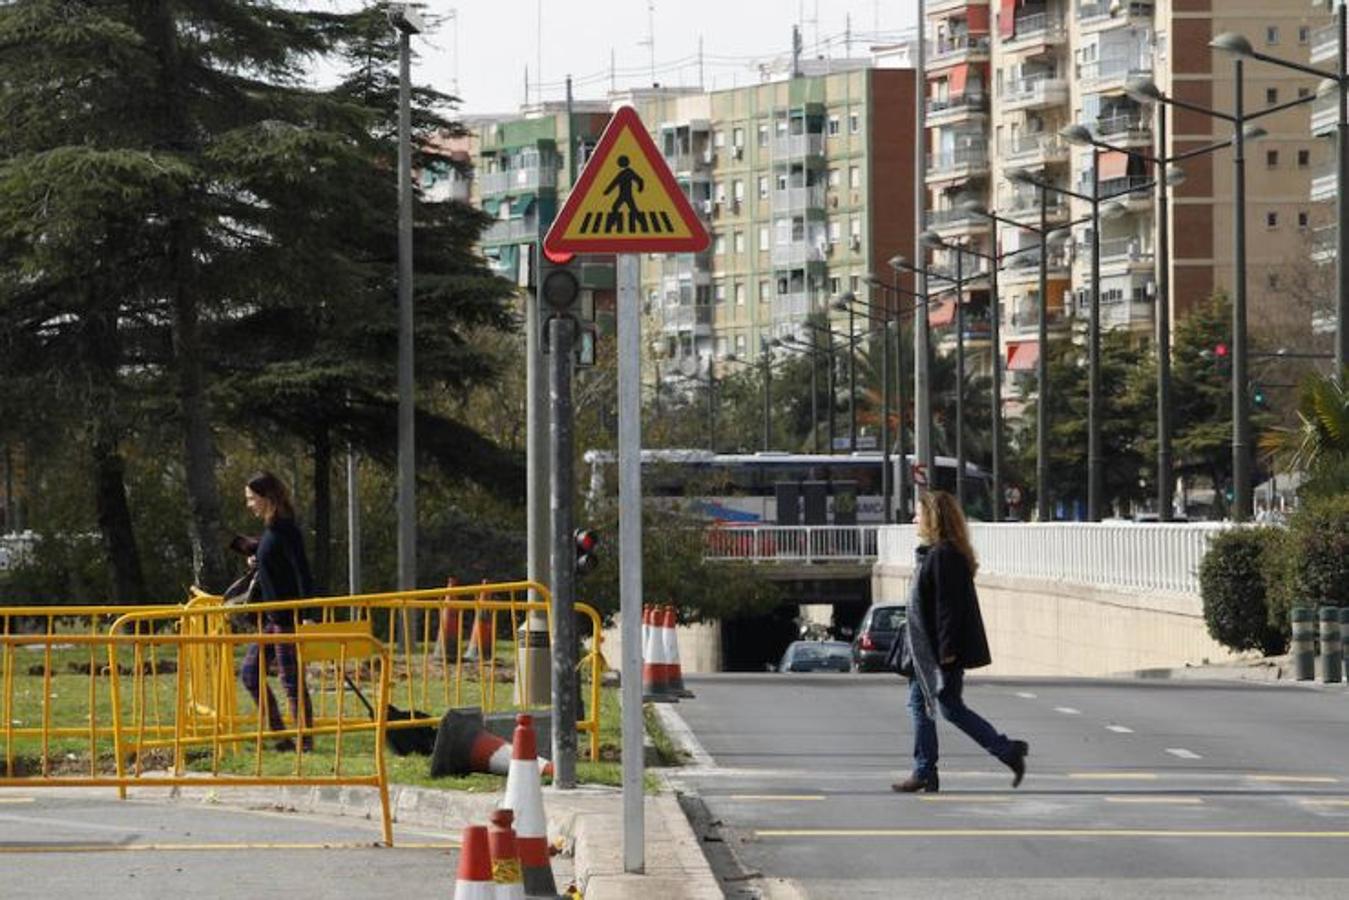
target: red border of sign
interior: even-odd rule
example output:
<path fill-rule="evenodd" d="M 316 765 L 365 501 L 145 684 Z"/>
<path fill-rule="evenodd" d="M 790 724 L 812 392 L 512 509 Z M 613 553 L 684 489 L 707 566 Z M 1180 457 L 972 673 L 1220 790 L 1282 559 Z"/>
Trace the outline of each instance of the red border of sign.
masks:
<path fill-rule="evenodd" d="M 572 252 L 580 254 L 687 252 L 700 252 L 708 247 L 710 239 L 634 108 L 624 105 L 616 111 L 604 131 L 594 152 L 544 239 L 543 246 L 549 252 Z M 568 239 L 561 237 L 570 225 L 624 127 L 631 130 L 639 147 L 675 206 L 675 211 L 692 233 L 687 237 L 654 237 L 638 239 Z"/>

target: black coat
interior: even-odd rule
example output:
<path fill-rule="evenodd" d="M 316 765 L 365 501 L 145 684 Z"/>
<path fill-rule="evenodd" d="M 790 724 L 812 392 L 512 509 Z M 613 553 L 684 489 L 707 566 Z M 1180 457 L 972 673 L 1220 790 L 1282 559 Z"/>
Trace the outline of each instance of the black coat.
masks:
<path fill-rule="evenodd" d="M 272 601 L 310 598 L 316 593 L 304 549 L 302 533 L 294 520 L 278 518 L 266 527 L 260 539 L 256 555 L 258 568 L 259 600 Z"/>
<path fill-rule="evenodd" d="M 948 543 L 940 543 L 933 546 L 918 548 L 914 593 L 936 660 L 944 666 L 972 669 L 989 665 L 992 661 L 970 567 L 964 556 L 955 546 Z"/>

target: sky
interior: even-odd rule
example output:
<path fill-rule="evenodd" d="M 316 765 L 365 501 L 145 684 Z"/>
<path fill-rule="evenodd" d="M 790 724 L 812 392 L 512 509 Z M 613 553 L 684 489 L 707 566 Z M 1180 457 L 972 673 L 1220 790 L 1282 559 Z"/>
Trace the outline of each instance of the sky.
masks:
<path fill-rule="evenodd" d="M 572 74 L 578 99 L 603 99 L 610 86 L 611 59 L 619 89 L 652 82 L 652 49 L 648 39 L 654 31 L 655 80 L 666 86 L 699 84 L 699 42 L 702 38 L 704 87 L 719 90 L 759 81 L 758 64 L 790 58 L 792 25 L 801 21 L 805 55 L 845 56 L 844 41 L 851 17 L 854 56 L 866 56 L 867 46 L 913 27 L 917 0 L 428 0 L 426 10 L 444 17 L 435 31 L 415 38 L 413 80 L 452 93 L 457 77 L 462 115 L 514 112 L 525 99 L 525 71 L 529 70 L 530 102 L 539 100 L 538 73 L 542 72 L 542 100 L 563 100 L 565 76 Z"/>

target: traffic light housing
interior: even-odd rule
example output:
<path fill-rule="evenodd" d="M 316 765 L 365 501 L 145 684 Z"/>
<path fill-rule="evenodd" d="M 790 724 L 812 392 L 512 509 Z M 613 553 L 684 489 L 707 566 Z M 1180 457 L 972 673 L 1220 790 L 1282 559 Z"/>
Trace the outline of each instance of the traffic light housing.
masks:
<path fill-rule="evenodd" d="M 1262 410 L 1267 408 L 1268 402 L 1268 397 L 1263 386 L 1258 383 L 1253 383 L 1251 387 L 1251 397 L 1253 406 L 1257 409 Z"/>
<path fill-rule="evenodd" d="M 575 570 L 578 575 L 584 575 L 594 570 L 598 564 L 598 557 L 596 552 L 599 542 L 599 536 L 595 531 L 583 528 L 575 530 L 574 539 L 576 553 Z"/>

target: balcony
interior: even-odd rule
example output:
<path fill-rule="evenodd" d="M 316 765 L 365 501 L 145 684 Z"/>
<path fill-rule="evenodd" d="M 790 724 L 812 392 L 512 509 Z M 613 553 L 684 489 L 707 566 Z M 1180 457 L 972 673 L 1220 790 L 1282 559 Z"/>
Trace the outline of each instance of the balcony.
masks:
<path fill-rule="evenodd" d="M 1013 255 L 1004 255 L 1004 264 L 999 274 L 1000 285 L 1008 285 L 1038 282 L 1040 258 L 1038 244 L 1033 246 Z M 1065 253 L 1051 249 L 1046 261 L 1046 276 L 1049 281 L 1063 281 L 1069 276 L 1069 263 Z"/>
<path fill-rule="evenodd" d="M 1005 320 L 1000 337 L 1014 339 L 1032 337 L 1038 334 L 1039 318 L 1039 309 L 1033 305 L 1010 311 Z M 1046 324 L 1049 331 L 1053 332 L 1065 328 L 1069 321 L 1062 308 L 1051 305 L 1046 312 Z M 1051 298 L 1051 303 L 1057 302 Z"/>
<path fill-rule="evenodd" d="M 663 154 L 663 157 L 671 171 L 677 175 L 690 176 L 695 172 L 704 173 L 710 168 L 712 159 L 710 152 L 695 152 L 687 151 Z"/>
<path fill-rule="evenodd" d="M 926 227 L 936 230 L 945 237 L 974 233 L 986 233 L 991 225 L 987 217 L 956 208 L 956 209 L 927 210 L 925 219 Z"/>
<path fill-rule="evenodd" d="M 928 99 L 926 108 L 928 125 L 933 126 L 953 123 L 969 117 L 986 115 L 988 108 L 988 97 L 981 89 L 977 91 L 966 91 L 961 94 L 937 99 Z"/>
<path fill-rule="evenodd" d="M 1148 267 L 1152 266 L 1153 254 L 1149 251 L 1145 251 L 1141 241 L 1136 235 L 1116 238 L 1106 238 L 1101 241 L 1100 251 L 1101 265 L 1103 269 L 1125 267 L 1129 268 Z M 1090 254 L 1090 243 L 1082 248 L 1084 252 L 1083 258 L 1089 266 Z"/>
<path fill-rule="evenodd" d="M 1135 201 L 1151 202 L 1153 183 L 1148 175 L 1127 175 L 1121 177 L 1102 179 L 1099 183 L 1099 192 L 1097 196 L 1102 200 L 1119 200 L 1127 205 Z M 1082 194 L 1090 196 L 1092 187 L 1091 174 L 1090 169 L 1082 173 L 1077 190 Z"/>
<path fill-rule="evenodd" d="M 1066 105 L 1069 98 L 1069 87 L 1067 81 L 1049 74 L 1043 73 L 1007 82 L 1004 86 L 1002 96 L 1002 107 L 1004 111 L 1039 109 L 1053 106 Z"/>
<path fill-rule="evenodd" d="M 773 138 L 773 153 L 775 159 L 799 159 L 809 157 L 819 157 L 824 155 L 825 139 L 823 133 L 804 133 Z"/>
<path fill-rule="evenodd" d="M 525 167 L 483 174 L 479 177 L 480 190 L 483 196 L 489 196 L 536 191 L 542 189 L 556 188 L 557 180 L 557 172 L 555 168 L 531 167 Z"/>
<path fill-rule="evenodd" d="M 1084 30 L 1099 31 L 1128 24 L 1135 19 L 1151 19 L 1154 12 L 1154 0 L 1081 0 L 1077 5 L 1077 25 Z"/>
<path fill-rule="evenodd" d="M 679 282 L 691 282 L 695 284 L 710 284 L 712 261 L 710 251 L 696 254 L 678 254 L 665 256 L 662 270 L 663 287 L 667 290 L 677 287 Z"/>
<path fill-rule="evenodd" d="M 775 268 L 800 268 L 813 263 L 824 263 L 826 252 L 824 244 L 818 245 L 801 241 L 791 243 L 775 244 L 772 250 L 772 262 Z"/>
<path fill-rule="evenodd" d="M 772 203 L 774 211 L 824 208 L 825 204 L 825 184 L 791 187 L 774 191 Z"/>
<path fill-rule="evenodd" d="M 1018 195 L 1012 198 L 1008 207 L 999 211 L 1004 217 L 1020 223 L 1038 225 L 1040 210 L 1040 200 L 1037 192 L 1032 192 L 1025 195 Z M 1067 200 L 1063 196 L 1050 193 L 1046 210 L 1046 222 L 1051 225 L 1062 223 L 1069 218 L 1070 210 Z"/>
<path fill-rule="evenodd" d="M 1090 92 L 1099 92 L 1122 90 L 1127 79 L 1134 76 L 1150 76 L 1152 71 L 1152 61 L 1149 54 L 1133 56 L 1110 57 L 1078 65 L 1078 77 L 1082 91 Z"/>
<path fill-rule="evenodd" d="M 1021 52 L 1031 50 L 1041 51 L 1063 43 L 1068 38 L 1062 15 L 1045 12 L 1016 16 L 1014 35 L 1001 41 L 1001 46 L 1004 52 Z"/>
<path fill-rule="evenodd" d="M 987 7 L 989 0 L 928 0 L 925 10 L 927 17 L 935 17 L 943 13 L 958 11 L 962 11 L 969 7 Z"/>
<path fill-rule="evenodd" d="M 1038 168 L 1047 164 L 1067 162 L 1069 155 L 1069 149 L 1066 143 L 1056 134 L 1041 132 L 1021 135 L 1006 141 L 1000 147 L 1000 152 L 1004 162 L 1020 167 Z"/>
<path fill-rule="evenodd" d="M 985 145 L 972 145 L 965 147 L 941 151 L 933 155 L 929 161 L 927 175 L 928 182 L 969 178 L 988 174 L 989 168 L 988 150 Z"/>
<path fill-rule="evenodd" d="M 1322 166 L 1313 171 L 1311 180 L 1310 197 L 1311 202 L 1320 202 L 1334 200 L 1337 196 L 1337 164 L 1333 162 Z"/>
<path fill-rule="evenodd" d="M 1314 30 L 1310 37 L 1310 61 L 1313 65 L 1323 63 L 1335 63 L 1338 53 L 1338 27 L 1333 23 Z"/>
<path fill-rule="evenodd" d="M 1338 92 L 1333 91 L 1326 95 L 1317 98 L 1312 102 L 1311 125 L 1311 131 L 1316 136 L 1333 136 L 1336 131 L 1338 120 Z"/>
<path fill-rule="evenodd" d="M 787 293 L 778 293 L 773 296 L 772 309 L 772 315 L 775 320 L 793 320 L 806 318 L 813 310 L 813 294 L 809 291 L 795 291 Z"/>
<path fill-rule="evenodd" d="M 662 308 L 662 329 L 666 332 L 679 332 L 692 331 L 695 336 L 711 335 L 712 328 L 713 310 L 709 305 L 675 305 Z"/>
<path fill-rule="evenodd" d="M 990 37 L 986 34 L 971 34 L 967 33 L 945 37 L 937 41 L 929 41 L 927 45 L 927 64 L 930 71 L 944 68 L 948 66 L 964 63 L 986 62 L 989 58 L 990 46 Z"/>
<path fill-rule="evenodd" d="M 482 245 L 511 244 L 535 241 L 539 236 L 538 220 L 534 215 L 526 217 L 497 220 L 486 229 L 481 239 Z"/>
<path fill-rule="evenodd" d="M 1152 139 L 1151 118 L 1140 113 L 1121 113 L 1108 115 L 1097 119 L 1094 130 L 1097 137 L 1107 143 L 1117 146 L 1132 146 L 1151 143 Z"/>

